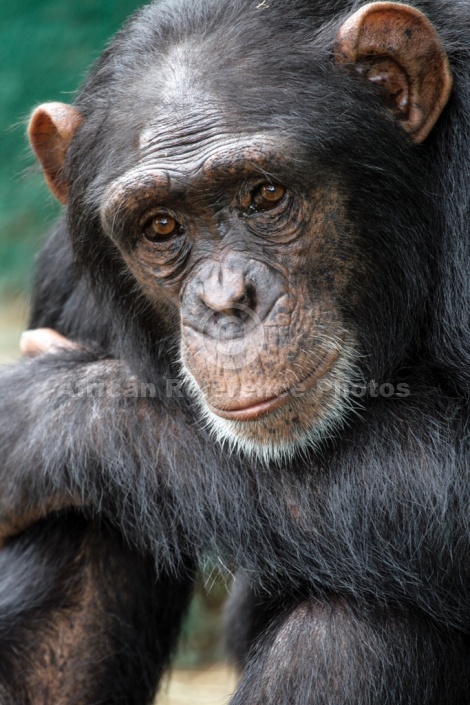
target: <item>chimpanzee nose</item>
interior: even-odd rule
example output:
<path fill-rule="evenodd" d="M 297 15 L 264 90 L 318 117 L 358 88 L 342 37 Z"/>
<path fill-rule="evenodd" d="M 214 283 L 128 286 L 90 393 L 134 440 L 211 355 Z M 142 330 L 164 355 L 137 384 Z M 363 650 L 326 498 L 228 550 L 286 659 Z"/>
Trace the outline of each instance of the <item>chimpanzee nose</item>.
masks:
<path fill-rule="evenodd" d="M 262 262 L 251 260 L 238 253 L 227 257 L 224 261 L 210 261 L 203 264 L 184 292 L 182 303 L 183 323 L 192 327 L 210 337 L 229 339 L 242 337 L 265 320 L 282 294 L 287 290 L 284 278 L 281 274 Z"/>
<path fill-rule="evenodd" d="M 207 308 L 226 316 L 233 316 L 243 319 L 244 308 L 254 312 L 256 305 L 256 289 L 254 283 L 247 278 L 247 272 L 222 267 L 213 269 L 207 280 L 203 281 L 200 295 L 200 299 Z"/>

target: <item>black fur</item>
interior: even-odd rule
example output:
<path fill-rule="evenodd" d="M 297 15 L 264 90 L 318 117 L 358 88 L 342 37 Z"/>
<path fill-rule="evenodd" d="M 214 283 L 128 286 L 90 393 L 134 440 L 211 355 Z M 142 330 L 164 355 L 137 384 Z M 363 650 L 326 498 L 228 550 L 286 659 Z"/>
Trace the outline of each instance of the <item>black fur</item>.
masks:
<path fill-rule="evenodd" d="M 153 560 L 142 557 L 124 545 L 121 537 L 108 527 L 86 522 L 83 517 L 71 515 L 53 516 L 36 524 L 19 536 L 10 540 L 1 553 L 0 606 L 0 700 L 3 705 L 25 705 L 31 703 L 125 703 L 140 705 L 153 702 L 156 682 L 167 664 L 168 656 L 175 644 L 181 622 L 190 594 L 186 580 L 178 581 L 162 576 L 157 584 Z M 56 681 L 56 670 L 60 670 L 63 680 Z"/>
<path fill-rule="evenodd" d="M 151 554 L 163 585 L 170 574 L 177 587 L 167 600 L 175 633 L 190 590 L 194 562 L 207 554 L 244 570 L 250 598 L 238 598 L 232 650 L 246 668 L 233 705 L 466 705 L 470 700 L 470 498 L 469 453 L 470 331 L 469 327 L 470 3 L 444 0 L 413 3 L 434 22 L 450 59 L 454 78 L 454 94 L 426 143 L 415 146 L 394 122 L 372 86 L 333 66 L 332 50 L 337 28 L 358 4 L 338 0 L 274 2 L 266 13 L 249 0 L 177 0 L 148 6 L 131 19 L 97 63 L 75 102 L 85 118 L 71 147 L 65 169 L 71 185 L 69 210 L 40 257 L 31 326 L 50 326 L 87 346 L 86 351 L 44 356 L 3 372 L 0 405 L 0 520 L 15 527 L 32 508 L 46 514 L 49 503 L 75 507 L 87 520 L 55 518 L 15 539 L 4 551 L 12 551 L 0 612 L 1 657 L 23 633 L 22 621 L 10 616 L 36 610 L 43 620 L 59 603 L 77 574 L 68 567 L 83 531 L 96 532 L 99 546 L 116 546 L 115 530 L 135 548 L 123 552 L 123 572 Z M 178 312 L 165 302 L 152 307 L 137 288 L 116 248 L 102 231 L 96 205 L 106 185 L 135 160 L 131 136 L 144 123 L 153 104 L 146 98 L 158 89 L 160 73 L 174 66 L 170 48 L 180 43 L 192 51 L 197 80 L 221 97 L 238 131 L 282 126 L 303 147 L 299 173 L 330 170 L 340 177 L 360 232 L 356 245 L 365 264 L 355 283 L 357 306 L 341 301 L 346 317 L 359 328 L 365 378 L 410 385 L 409 398 L 367 398 L 360 416 L 351 417 L 343 433 L 325 441 L 320 451 L 269 467 L 227 454 L 201 429 L 190 399 L 167 397 L 166 379 L 177 376 Z M 161 657 L 141 652 L 142 673 L 155 669 L 155 683 L 173 645 L 154 619 L 137 613 L 132 628 L 153 629 L 161 644 Z M 103 685 L 99 695 L 84 695 L 78 703 L 136 701 L 140 676 L 130 668 L 120 696 Z M 1 667 L 3 703 L 37 703 L 27 686 Z M 130 380 L 153 385 L 152 396 L 107 393 L 117 385 L 124 389 Z M 32 555 L 35 590 L 25 589 L 24 563 Z M 115 528 L 103 533 L 90 523 L 99 515 Z M 153 615 L 148 592 L 144 586 L 143 605 Z M 14 675 L 23 667 L 20 653 L 16 665 L 9 655 Z M 128 656 L 139 649 L 133 632 Z M 89 395 L 78 393 L 79 383 L 89 385 Z"/>

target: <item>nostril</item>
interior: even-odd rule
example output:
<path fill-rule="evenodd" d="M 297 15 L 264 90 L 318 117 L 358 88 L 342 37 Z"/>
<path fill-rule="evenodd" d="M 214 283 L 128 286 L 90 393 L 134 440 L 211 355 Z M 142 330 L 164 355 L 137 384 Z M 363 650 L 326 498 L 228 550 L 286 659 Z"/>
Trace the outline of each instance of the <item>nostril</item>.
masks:
<path fill-rule="evenodd" d="M 234 305 L 246 305 L 248 302 L 248 295 L 245 291 L 243 294 L 238 297 L 239 298 L 233 301 Z"/>
<path fill-rule="evenodd" d="M 252 315 L 255 311 L 256 303 L 255 288 L 251 285 L 246 287 L 245 292 L 236 299 L 234 299 L 231 305 L 223 310 L 224 314 L 229 315 L 238 319 L 242 322 L 245 322 L 251 319 Z"/>
<path fill-rule="evenodd" d="M 250 314 L 254 312 L 256 304 L 255 289 L 251 286 L 246 288 L 244 292 L 237 296 L 233 296 L 227 304 L 218 309 L 219 313 L 228 316 L 234 317 L 244 322 L 250 318 Z"/>
<path fill-rule="evenodd" d="M 244 289 L 244 290 L 240 295 L 232 297 L 229 305 L 223 309 L 229 311 L 231 315 L 238 317 L 244 320 L 248 314 L 246 308 L 253 312 L 256 305 L 256 292 L 255 287 L 251 284 L 247 284 Z"/>
<path fill-rule="evenodd" d="M 253 311 L 255 310 L 257 304 L 256 289 L 254 285 L 250 283 L 247 283 L 246 288 L 244 294 L 244 300 L 243 304 L 249 308 Z"/>

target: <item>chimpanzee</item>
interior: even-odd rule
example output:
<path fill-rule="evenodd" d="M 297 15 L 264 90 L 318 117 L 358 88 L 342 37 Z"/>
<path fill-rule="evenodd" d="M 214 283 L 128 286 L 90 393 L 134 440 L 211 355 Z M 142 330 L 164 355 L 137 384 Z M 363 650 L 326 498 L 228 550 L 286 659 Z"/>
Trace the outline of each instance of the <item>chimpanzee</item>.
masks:
<path fill-rule="evenodd" d="M 470 701 L 470 478 L 469 474 L 470 302 L 470 3 L 466 0 L 418 0 L 410 4 L 337 0 L 164 0 L 137 11 L 99 59 L 71 107 L 56 103 L 41 105 L 32 115 L 28 134 L 51 190 L 67 209 L 39 258 L 30 327 L 55 329 L 60 345 L 1 373 L 0 703 L 7 705 L 150 703 L 173 650 L 201 559 L 208 556 L 237 574 L 227 617 L 229 645 L 243 673 L 231 705 L 467 705 Z"/>

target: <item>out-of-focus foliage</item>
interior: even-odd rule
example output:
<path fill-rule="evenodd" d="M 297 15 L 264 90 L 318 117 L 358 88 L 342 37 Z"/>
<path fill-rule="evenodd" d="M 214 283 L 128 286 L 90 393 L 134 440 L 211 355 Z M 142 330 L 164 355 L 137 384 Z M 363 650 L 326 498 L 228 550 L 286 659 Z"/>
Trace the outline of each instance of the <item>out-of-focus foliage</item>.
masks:
<path fill-rule="evenodd" d="M 89 65 L 101 52 L 106 42 L 133 11 L 144 3 L 137 0 L 0 0 L 0 295 L 27 290 L 30 279 L 31 263 L 50 222 L 56 217 L 59 208 L 44 185 L 28 147 L 25 132 L 29 112 L 39 103 L 54 100 L 70 102 Z"/>
<path fill-rule="evenodd" d="M 222 660 L 225 656 L 222 640 L 221 627 L 223 606 L 227 597 L 228 577 L 226 573 L 222 574 L 216 571 L 209 561 L 203 569 L 196 582 L 195 594 L 181 634 L 176 663 L 181 668 L 191 668 Z"/>

